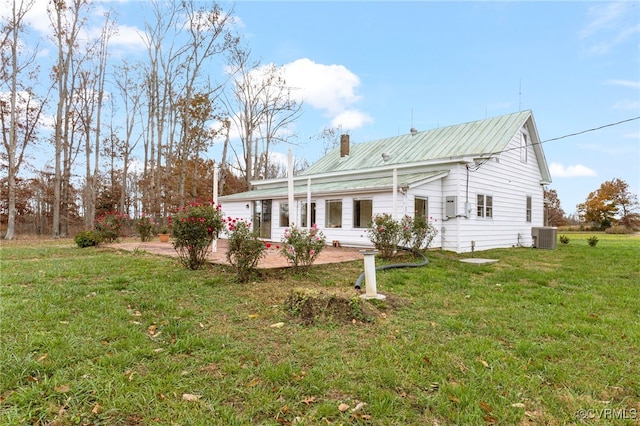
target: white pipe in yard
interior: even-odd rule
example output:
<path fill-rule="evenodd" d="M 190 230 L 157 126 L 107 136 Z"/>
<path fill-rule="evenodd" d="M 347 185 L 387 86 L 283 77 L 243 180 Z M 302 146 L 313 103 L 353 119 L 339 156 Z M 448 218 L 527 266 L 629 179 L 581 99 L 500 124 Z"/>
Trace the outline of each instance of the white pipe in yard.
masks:
<path fill-rule="evenodd" d="M 387 299 L 385 295 L 377 293 L 375 257 L 377 250 L 373 249 L 359 251 L 363 254 L 364 260 L 365 293 L 366 294 L 359 296 L 365 299 L 375 299 L 382 300 Z"/>

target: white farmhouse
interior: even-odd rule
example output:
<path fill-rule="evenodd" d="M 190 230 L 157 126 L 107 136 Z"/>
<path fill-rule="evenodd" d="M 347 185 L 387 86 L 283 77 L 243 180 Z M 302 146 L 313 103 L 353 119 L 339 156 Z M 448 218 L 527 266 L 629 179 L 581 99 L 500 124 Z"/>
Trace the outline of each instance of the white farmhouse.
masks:
<path fill-rule="evenodd" d="M 250 220 L 263 239 L 279 241 L 290 222 L 304 227 L 314 223 L 324 232 L 329 242 L 339 242 L 341 246 L 371 247 L 366 231 L 375 213 L 390 213 L 399 219 L 404 215 L 428 217 L 440 232 L 431 246 L 460 253 L 494 248 L 532 245 L 531 229 L 543 225 L 543 187 L 552 181 L 531 110 L 497 117 L 419 132 L 414 129 L 408 134 L 350 145 L 348 134 L 341 137 L 341 147 L 331 152 L 293 179 L 293 197 L 289 197 L 289 182 L 288 178 L 254 181 L 252 190 L 219 198 L 225 215 Z M 293 209 L 288 205 L 293 198 Z"/>

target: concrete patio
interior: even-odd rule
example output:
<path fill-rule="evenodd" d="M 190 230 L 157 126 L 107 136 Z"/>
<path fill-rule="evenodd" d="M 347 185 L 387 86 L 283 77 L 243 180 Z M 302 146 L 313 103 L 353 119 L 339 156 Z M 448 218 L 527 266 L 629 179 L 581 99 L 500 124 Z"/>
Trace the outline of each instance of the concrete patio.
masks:
<path fill-rule="evenodd" d="M 108 247 L 129 251 L 142 250 L 151 253 L 174 257 L 178 256 L 171 242 L 166 243 L 162 243 L 156 240 L 151 242 L 131 241 L 126 240 L 119 243 L 109 244 Z M 326 246 L 317 258 L 314 264 L 327 264 L 345 262 L 356 260 L 363 260 L 363 256 L 357 248 L 350 248 Z M 276 242 L 271 242 L 266 252 L 266 256 L 261 259 L 258 265 L 259 269 L 272 269 L 285 268 L 290 266 L 285 258 L 279 254 L 278 248 L 281 244 Z M 217 264 L 230 265 L 226 258 L 227 239 L 219 239 L 217 242 L 217 251 L 209 253 L 208 260 L 213 264 Z"/>

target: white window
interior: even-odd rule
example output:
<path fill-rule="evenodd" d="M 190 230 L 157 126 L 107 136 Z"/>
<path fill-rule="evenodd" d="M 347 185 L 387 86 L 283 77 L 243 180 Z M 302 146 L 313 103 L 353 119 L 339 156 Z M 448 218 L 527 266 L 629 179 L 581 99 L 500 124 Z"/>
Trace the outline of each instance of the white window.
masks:
<path fill-rule="evenodd" d="M 280 205 L 279 218 L 279 226 L 282 227 L 288 227 L 289 225 L 289 212 L 288 203 L 282 203 L 281 201 Z"/>
<path fill-rule="evenodd" d="M 326 228 L 342 228 L 342 200 L 326 200 L 325 223 Z"/>
<path fill-rule="evenodd" d="M 429 199 L 425 198 L 416 197 L 414 203 L 414 217 L 423 217 L 426 219 L 428 216 L 428 200 Z"/>
<path fill-rule="evenodd" d="M 492 196 L 481 194 L 477 194 L 477 216 L 485 218 L 492 218 L 493 214 Z"/>
<path fill-rule="evenodd" d="M 361 200 L 357 199 L 353 199 L 353 228 L 370 228 L 372 221 L 372 200 L 368 199 Z"/>
<path fill-rule="evenodd" d="M 313 225 L 316 224 L 316 204 L 315 202 L 311 202 L 311 220 L 310 224 L 308 224 L 307 219 L 307 203 L 303 201 L 302 205 L 302 209 L 301 226 L 304 227 L 308 227 Z"/>
<path fill-rule="evenodd" d="M 525 163 L 527 162 L 528 144 L 528 135 L 524 132 L 521 133 L 520 150 L 520 158 L 521 162 Z"/>
<path fill-rule="evenodd" d="M 526 199 L 526 222 L 532 222 L 532 198 L 531 196 L 527 196 Z"/>

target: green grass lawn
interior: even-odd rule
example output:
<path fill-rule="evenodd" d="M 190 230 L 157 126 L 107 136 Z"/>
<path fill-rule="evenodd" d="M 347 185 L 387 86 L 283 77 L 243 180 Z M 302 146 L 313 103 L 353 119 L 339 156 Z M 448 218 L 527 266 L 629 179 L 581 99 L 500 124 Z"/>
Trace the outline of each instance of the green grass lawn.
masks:
<path fill-rule="evenodd" d="M 387 302 L 376 302 L 374 320 L 343 323 L 329 319 L 307 326 L 288 314 L 283 304 L 290 291 L 300 287 L 354 295 L 353 284 L 363 268 L 361 262 L 313 267 L 307 275 L 294 275 L 291 271 L 269 272 L 259 282 L 237 285 L 232 272 L 220 266 L 198 271 L 183 270 L 175 260 L 140 252 L 123 252 L 100 248 L 77 249 L 72 241 L 2 242 L 0 296 L 0 425 L 123 425 L 370 424 L 375 425 L 582 424 L 640 424 L 640 237 L 600 235 L 597 247 L 588 247 L 586 234 L 568 234 L 570 243 L 555 250 L 515 249 L 493 250 L 475 254 L 500 260 L 486 267 L 461 263 L 454 253 L 431 251 L 427 268 L 386 270 L 377 274 L 378 291 L 389 296 Z"/>

